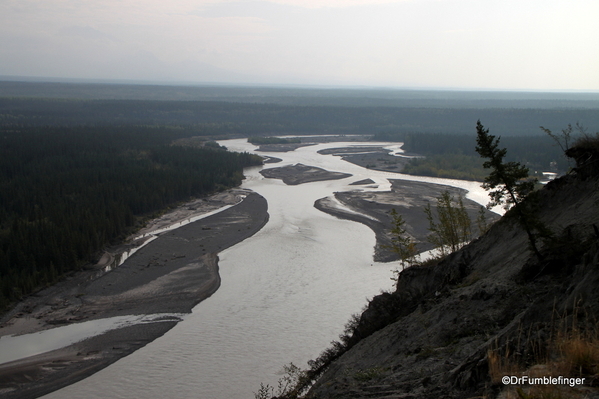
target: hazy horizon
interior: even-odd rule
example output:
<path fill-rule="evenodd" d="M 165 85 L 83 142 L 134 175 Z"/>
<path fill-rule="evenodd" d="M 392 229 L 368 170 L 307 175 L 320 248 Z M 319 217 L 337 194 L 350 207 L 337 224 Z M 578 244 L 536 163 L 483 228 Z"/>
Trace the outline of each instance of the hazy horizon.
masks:
<path fill-rule="evenodd" d="M 464 92 L 509 93 L 584 94 L 598 94 L 599 90 L 575 89 L 556 89 L 498 88 L 478 87 L 474 88 L 462 87 L 429 87 L 357 85 L 343 84 L 335 85 L 329 84 L 275 83 L 227 82 L 177 81 L 159 80 L 155 81 L 147 80 L 126 79 L 76 78 L 49 76 L 34 76 L 0 75 L 0 81 L 9 82 L 42 83 L 87 84 L 133 86 L 155 86 L 200 88 L 204 87 L 227 88 L 245 88 L 300 89 L 345 90 L 361 90 L 366 91 L 375 90 L 379 91 L 432 92 Z"/>
<path fill-rule="evenodd" d="M 55 0 L 5 0 L 0 6 L 0 77 L 57 81 L 173 85 L 209 85 L 348 88 L 421 90 L 599 92 L 599 48 L 594 44 L 599 37 L 599 3 L 593 0 L 406 0 L 176 0 L 166 3 L 153 0 L 97 0 L 86 2 Z"/>

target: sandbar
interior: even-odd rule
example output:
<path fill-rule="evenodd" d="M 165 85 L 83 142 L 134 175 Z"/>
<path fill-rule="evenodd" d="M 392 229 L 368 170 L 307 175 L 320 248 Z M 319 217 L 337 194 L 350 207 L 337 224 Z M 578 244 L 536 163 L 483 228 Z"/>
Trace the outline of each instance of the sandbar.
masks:
<path fill-rule="evenodd" d="M 317 200 L 314 205 L 317 209 L 337 217 L 358 222 L 366 225 L 374 231 L 376 236 L 376 244 L 374 250 L 374 261 L 387 262 L 397 260 L 398 256 L 387 247 L 391 244 L 391 237 L 392 219 L 389 213 L 393 208 L 402 216 L 405 223 L 404 227 L 416 244 L 420 253 L 434 248 L 427 238 L 430 233 L 428 222 L 424 213 L 424 208 L 428 203 L 435 210 L 437 198 L 446 190 L 456 199 L 460 196 L 465 197 L 466 190 L 444 185 L 395 179 L 388 179 L 392 183 L 391 191 L 358 191 L 338 192 L 334 194 L 334 198 L 328 197 Z M 481 208 L 480 204 L 463 197 L 463 202 L 471 220 L 475 221 Z M 489 211 L 485 211 L 486 217 L 489 222 L 499 219 L 497 215 Z M 477 229 L 474 222 L 472 228 L 476 236 Z"/>
<path fill-rule="evenodd" d="M 266 199 L 256 193 L 246 190 L 234 189 L 211 198 L 195 201 L 178 208 L 151 223 L 142 233 L 188 218 L 206 209 L 202 205 L 210 204 L 214 208 L 229 204 L 241 195 L 245 197 L 241 202 L 221 212 L 170 231 L 160 233 L 157 238 L 139 250 L 114 270 L 105 273 L 102 268 L 119 252 L 105 254 L 99 263 L 72 275 L 55 285 L 28 297 L 0 319 L 0 336 L 27 334 L 61 325 L 115 316 L 166 313 L 189 313 L 194 306 L 214 293 L 220 285 L 217 253 L 255 234 L 268 220 Z M 177 323 L 176 319 L 168 319 L 162 322 L 138 324 L 110 331 L 57 350 L 0 365 L 0 395 L 4 398 L 35 398 L 69 385 L 94 373 L 161 336 Z M 137 245 L 129 242 L 124 247 Z"/>
<path fill-rule="evenodd" d="M 329 171 L 321 168 L 304 165 L 298 162 L 298 164 L 260 170 L 260 173 L 267 178 L 281 179 L 286 185 L 297 185 L 316 181 L 335 180 L 353 176 L 351 174 Z"/>

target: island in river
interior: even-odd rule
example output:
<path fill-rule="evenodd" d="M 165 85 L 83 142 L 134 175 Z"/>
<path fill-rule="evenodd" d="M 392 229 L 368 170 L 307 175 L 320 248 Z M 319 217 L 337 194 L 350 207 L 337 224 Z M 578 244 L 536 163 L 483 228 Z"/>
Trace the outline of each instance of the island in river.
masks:
<path fill-rule="evenodd" d="M 328 171 L 321 168 L 309 166 L 298 163 L 298 164 L 272 168 L 261 170 L 260 173 L 267 178 L 281 179 L 286 185 L 296 185 L 310 182 L 341 179 L 352 176 L 351 174 Z"/>
<path fill-rule="evenodd" d="M 337 192 L 332 197 L 328 197 L 317 200 L 314 205 L 318 209 L 337 217 L 355 221 L 366 225 L 374 231 L 376 236 L 376 245 L 374 251 L 374 260 L 380 262 L 389 262 L 397 259 L 397 254 L 391 250 L 392 240 L 391 230 L 393 227 L 390 212 L 393 208 L 400 214 L 405 222 L 404 228 L 416 245 L 419 252 L 427 251 L 435 248 L 428 239 L 430 232 L 424 209 L 429 203 L 434 210 L 438 199 L 444 192 L 449 192 L 454 199 L 461 197 L 465 208 L 471 220 L 476 220 L 482 206 L 469 199 L 465 198 L 466 190 L 459 188 L 443 185 L 395 179 L 389 179 L 391 186 L 391 191 L 359 191 Z M 498 215 L 485 209 L 486 220 L 490 223 L 498 219 Z M 477 234 L 477 229 L 473 227 L 473 233 Z M 366 181 L 362 184 L 370 184 Z"/>

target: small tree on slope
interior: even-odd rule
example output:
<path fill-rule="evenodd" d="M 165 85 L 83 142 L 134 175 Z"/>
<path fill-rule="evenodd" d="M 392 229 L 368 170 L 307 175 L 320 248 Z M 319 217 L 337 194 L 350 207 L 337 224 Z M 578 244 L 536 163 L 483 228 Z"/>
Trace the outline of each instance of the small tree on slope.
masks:
<path fill-rule="evenodd" d="M 429 202 L 424 209 L 429 225 L 430 234 L 428 239 L 439 251 L 441 258 L 459 249 L 471 240 L 472 236 L 471 231 L 471 221 L 463 203 L 462 197 L 458 196 L 457 204 L 454 204 L 454 199 L 448 191 L 444 191 L 437 199 L 437 218 L 438 222 L 436 222 Z"/>
<path fill-rule="evenodd" d="M 407 232 L 405 228 L 405 222 L 402 216 L 395 209 L 391 209 L 390 214 L 393 219 L 391 233 L 391 245 L 386 247 L 388 248 L 399 256 L 402 270 L 408 266 L 412 266 L 418 263 L 416 256 L 418 253 L 415 243 L 412 238 Z"/>
<path fill-rule="evenodd" d="M 523 204 L 523 199 L 534 190 L 535 179 L 528 179 L 528 168 L 517 162 L 503 162 L 507 149 L 498 149 L 499 139 L 489 134 L 489 130 L 484 128 L 479 119 L 477 123 L 477 142 L 476 151 L 482 157 L 488 159 L 483 164 L 484 168 L 492 170 L 485 180 L 482 187 L 486 190 L 490 190 L 489 194 L 491 201 L 487 206 L 503 205 L 506 210 L 514 206 L 514 210 L 520 223 L 526 231 L 531 248 L 541 262 L 543 258 L 538 249 L 537 243 L 538 233 L 548 235 L 548 229 L 534 216 L 529 204 Z"/>

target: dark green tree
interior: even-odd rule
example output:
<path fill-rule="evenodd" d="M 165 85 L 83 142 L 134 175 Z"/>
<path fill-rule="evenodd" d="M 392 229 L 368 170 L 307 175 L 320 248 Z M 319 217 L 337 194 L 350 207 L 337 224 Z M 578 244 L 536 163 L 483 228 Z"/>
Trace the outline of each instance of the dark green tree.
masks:
<path fill-rule="evenodd" d="M 489 194 L 491 201 L 488 206 L 503 205 L 506 210 L 510 209 L 514 205 L 521 203 L 524 198 L 534 189 L 535 180 L 528 178 L 529 169 L 517 162 L 505 162 L 504 158 L 507 152 L 505 148 L 499 150 L 499 138 L 489 134 L 489 130 L 484 128 L 479 119 L 477 122 L 477 143 L 476 150 L 481 157 L 489 159 L 482 164 L 485 169 L 491 169 L 490 175 L 485 178 L 483 186 L 486 190 L 491 190 Z"/>
<path fill-rule="evenodd" d="M 476 150 L 480 156 L 487 159 L 483 164 L 484 169 L 491 169 L 490 174 L 484 179 L 483 188 L 488 191 L 491 200 L 487 207 L 502 205 L 507 210 L 513 207 L 519 221 L 527 234 L 531 248 L 539 260 L 544 260 L 537 246 L 538 236 L 549 234 L 548 230 L 534 214 L 534 210 L 530 203 L 524 204 L 523 199 L 534 190 L 536 179 L 530 179 L 528 174 L 529 170 L 518 162 L 505 162 L 504 158 L 507 152 L 506 148 L 500 149 L 499 144 L 500 138 L 490 135 L 488 130 L 477 120 L 477 143 Z"/>
<path fill-rule="evenodd" d="M 478 226 L 479 234 L 482 235 L 487 232 L 490 227 L 488 220 L 487 222 L 486 213 L 486 209 L 484 206 L 480 206 L 476 221 Z"/>
<path fill-rule="evenodd" d="M 402 217 L 395 209 L 391 209 L 390 214 L 392 218 L 391 243 L 388 248 L 399 256 L 400 262 L 403 270 L 407 266 L 412 266 L 417 263 L 416 256 L 418 252 L 414 240 L 407 232 L 405 228 L 405 222 Z"/>

